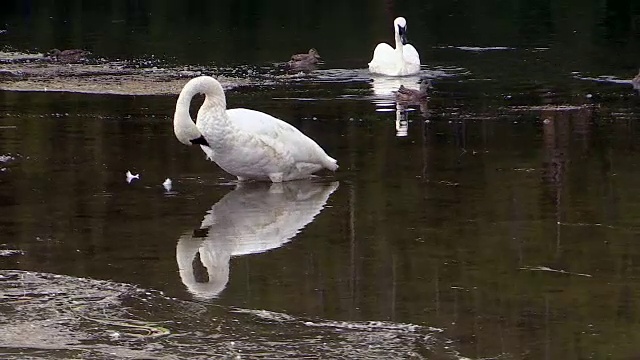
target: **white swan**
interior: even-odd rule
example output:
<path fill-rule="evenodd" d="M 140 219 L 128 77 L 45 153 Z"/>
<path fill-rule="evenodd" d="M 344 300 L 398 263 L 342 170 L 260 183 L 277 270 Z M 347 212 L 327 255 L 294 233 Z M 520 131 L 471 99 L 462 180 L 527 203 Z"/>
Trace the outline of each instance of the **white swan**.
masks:
<path fill-rule="evenodd" d="M 407 29 L 406 21 L 403 17 L 399 17 L 394 20 L 395 42 L 395 49 L 386 43 L 381 43 L 376 46 L 371 62 L 368 63 L 370 72 L 375 73 L 392 76 L 402 76 L 414 74 L 420 71 L 420 59 L 417 50 L 411 45 L 407 43 L 406 33 Z"/>
<path fill-rule="evenodd" d="M 219 82 L 212 77 L 200 76 L 189 81 L 182 90 L 177 101 L 174 117 L 174 132 L 179 141 L 187 145 L 199 144 L 208 157 L 224 170 L 241 180 L 269 180 L 277 182 L 308 178 L 314 173 L 324 168 L 334 171 L 338 168 L 337 161 L 326 154 L 318 144 L 294 127 L 283 121 L 262 112 L 240 108 L 227 110 L 224 91 Z M 196 123 L 192 121 L 189 111 L 191 100 L 196 94 L 204 94 L 206 97 L 198 112 Z"/>

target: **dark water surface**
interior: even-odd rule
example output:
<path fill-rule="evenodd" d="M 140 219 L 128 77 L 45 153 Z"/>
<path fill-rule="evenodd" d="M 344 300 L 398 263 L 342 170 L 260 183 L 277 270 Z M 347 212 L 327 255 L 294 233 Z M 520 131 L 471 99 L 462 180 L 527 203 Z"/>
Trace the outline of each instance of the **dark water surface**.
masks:
<path fill-rule="evenodd" d="M 158 59 L 167 63 L 215 66 L 269 66 L 315 45 L 327 64 L 307 77 L 279 81 L 276 85 L 237 88 L 227 92 L 229 107 L 249 107 L 282 118 L 318 141 L 342 166 L 336 174 L 324 173 L 312 181 L 238 186 L 234 179 L 206 160 L 200 149 L 185 147 L 174 138 L 171 122 L 176 97 L 83 95 L 67 93 L 0 92 L 0 355 L 4 358 L 381 358 L 620 359 L 637 357 L 640 328 L 640 127 L 640 101 L 629 82 L 637 70 L 640 10 L 635 2 L 602 5 L 565 2 L 546 7 L 540 2 L 485 2 L 494 12 L 466 2 L 424 4 L 418 1 L 365 6 L 339 0 L 286 6 L 247 1 L 225 3 L 223 13 L 211 3 L 127 2 L 119 7 L 75 2 L 10 1 L 0 18 L 8 31 L 0 36 L 3 45 L 19 51 L 36 51 L 53 47 L 84 47 L 107 59 Z M 411 39 L 424 59 L 421 75 L 400 80 L 370 75 L 365 68 L 375 42 L 390 39 L 390 23 L 396 14 L 407 14 Z M 419 78 L 431 78 L 434 88 L 427 103 L 398 108 L 389 92 L 403 84 L 416 88 Z M 141 176 L 127 184 L 127 170 Z M 161 185 L 167 177 L 173 181 L 170 192 Z"/>

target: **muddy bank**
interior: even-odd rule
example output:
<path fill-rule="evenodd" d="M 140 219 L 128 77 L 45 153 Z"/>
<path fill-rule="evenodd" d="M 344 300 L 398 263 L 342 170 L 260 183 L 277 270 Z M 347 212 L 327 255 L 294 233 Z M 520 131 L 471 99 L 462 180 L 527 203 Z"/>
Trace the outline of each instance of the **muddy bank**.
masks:
<path fill-rule="evenodd" d="M 217 77 L 225 89 L 246 85 L 256 84 L 260 82 L 243 77 L 227 76 L 216 69 L 176 68 L 168 68 L 155 66 L 143 67 L 129 62 L 77 63 L 66 64 L 43 59 L 42 54 L 29 54 L 0 52 L 0 90 L 11 91 L 51 91 L 102 94 L 133 95 L 176 95 L 190 78 L 201 75 L 211 75 Z"/>

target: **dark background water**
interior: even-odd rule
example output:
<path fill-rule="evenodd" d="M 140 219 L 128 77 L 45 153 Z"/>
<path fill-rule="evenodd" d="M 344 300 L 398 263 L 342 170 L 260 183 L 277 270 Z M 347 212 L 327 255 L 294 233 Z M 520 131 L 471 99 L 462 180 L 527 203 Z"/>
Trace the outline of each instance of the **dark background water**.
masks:
<path fill-rule="evenodd" d="M 238 255 L 229 258 L 228 282 L 214 299 L 194 298 L 178 275 L 176 248 L 179 238 L 200 228 L 208 210 L 225 199 L 244 209 L 232 178 L 205 160 L 199 149 L 185 147 L 173 138 L 171 118 L 176 99 L 168 96 L 104 96 L 65 93 L 0 93 L 0 246 L 23 254 L 0 257 L 0 269 L 16 269 L 131 284 L 149 290 L 160 290 L 169 297 L 153 301 L 156 311 L 127 311 L 149 321 L 172 320 L 169 327 L 178 338 L 203 347 L 202 340 L 228 335 L 214 321 L 234 321 L 254 330 L 263 320 L 239 318 L 228 309 L 270 311 L 316 321 L 345 322 L 351 330 L 358 322 L 377 321 L 442 329 L 435 341 L 466 357 L 555 358 L 632 358 L 638 354 L 640 247 L 638 241 L 640 192 L 636 186 L 640 170 L 638 118 L 640 101 L 627 82 L 638 71 L 640 3 L 633 1 L 182 2 L 3 1 L 0 22 L 7 30 L 0 39 L 11 50 L 42 51 L 51 48 L 86 48 L 104 59 L 160 59 L 158 65 L 267 66 L 315 46 L 327 63 L 307 80 L 270 86 L 237 88 L 228 92 L 228 104 L 262 110 L 300 127 L 340 161 L 341 169 L 335 175 L 323 174 L 317 186 L 340 182 L 323 207 L 308 200 L 309 209 L 322 209 L 312 222 L 290 240 L 264 253 Z M 375 91 L 389 79 L 369 77 L 365 69 L 375 43 L 391 40 L 391 22 L 396 15 L 406 15 L 409 25 L 409 39 L 422 54 L 423 75 L 435 79 L 427 113 L 408 112 L 408 136 L 398 138 L 392 99 Z M 256 333 L 229 330 L 254 346 L 276 340 L 269 337 L 284 332 L 283 340 L 261 354 L 323 355 L 307 340 L 316 336 L 346 356 L 351 345 L 323 326 L 302 340 L 293 334 L 309 327 L 284 322 Z M 455 352 L 432 350 L 432 343 L 386 332 L 403 340 L 399 355 L 384 336 L 362 343 L 360 356 L 366 356 L 377 342 L 386 351 L 406 358 L 411 350 L 415 356 L 436 357 Z M 225 227 L 212 232 L 212 254 L 235 244 L 240 248 L 247 235 L 216 237 Z M 198 315 L 158 310 L 180 306 L 179 300 L 207 309 Z M 8 342 L 6 333 L 0 333 L 4 355 L 38 347 Z M 166 355 L 179 348 L 175 338 L 154 342 Z M 168 177 L 174 180 L 174 192 L 167 194 L 160 184 Z M 125 183 L 124 171 L 142 174 L 140 181 Z M 253 201 L 270 198 L 263 190 L 250 190 Z M 3 324 L 13 324 L 20 317 L 6 311 Z M 482 52 L 464 47 L 506 47 Z M 105 342 L 112 349 L 129 345 Z M 250 345 L 244 353 L 260 356 Z M 217 348 L 210 355 L 228 354 Z"/>
<path fill-rule="evenodd" d="M 333 67 L 362 67 L 362 63 L 369 60 L 374 45 L 381 41 L 392 41 L 392 19 L 401 14 L 408 18 L 410 41 L 419 49 L 423 58 L 436 62 L 448 60 L 433 49 L 442 46 L 503 46 L 521 48 L 549 47 L 555 56 L 552 65 L 567 70 L 593 71 L 607 65 L 630 71 L 638 67 L 640 14 L 640 4 L 632 0 L 586 1 L 506 0 L 482 1 L 464 0 L 452 2 L 448 1 L 280 1 L 276 4 L 265 1 L 190 1 L 183 3 L 172 1 L 129 1 L 90 3 L 85 1 L 9 1 L 3 1 L 1 19 L 8 31 L 1 38 L 17 49 L 46 51 L 51 48 L 86 48 L 101 56 L 113 58 L 157 57 L 183 63 L 260 64 L 287 60 L 289 54 L 316 46 Z"/>

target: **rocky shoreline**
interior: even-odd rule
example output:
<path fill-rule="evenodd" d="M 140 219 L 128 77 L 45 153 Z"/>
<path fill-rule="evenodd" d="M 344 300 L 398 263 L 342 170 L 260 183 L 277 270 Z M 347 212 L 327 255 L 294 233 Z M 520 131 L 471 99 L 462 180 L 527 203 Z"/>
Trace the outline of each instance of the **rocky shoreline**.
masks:
<path fill-rule="evenodd" d="M 27 54 L 11 52 L 0 52 L 0 90 L 9 91 L 66 92 L 94 94 L 133 95 L 177 95 L 188 80 L 193 77 L 201 75 L 214 75 L 221 83 L 225 89 L 251 84 L 251 80 L 245 78 L 233 77 L 216 74 L 216 70 L 181 68 L 166 68 L 154 66 L 148 67 L 137 67 L 122 61 L 95 63 L 64 63 L 47 60 L 40 54 Z"/>

